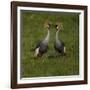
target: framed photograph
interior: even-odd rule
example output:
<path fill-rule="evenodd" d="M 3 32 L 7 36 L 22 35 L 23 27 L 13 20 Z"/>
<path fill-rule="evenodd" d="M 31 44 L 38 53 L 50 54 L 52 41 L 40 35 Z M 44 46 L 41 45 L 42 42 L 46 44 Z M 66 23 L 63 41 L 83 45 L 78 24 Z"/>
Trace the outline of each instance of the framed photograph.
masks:
<path fill-rule="evenodd" d="M 22 2 L 17 2 L 13 1 L 12 3 L 11 1 L 11 88 L 23 88 L 40 87 L 53 86 L 74 85 L 83 84 L 87 84 L 87 6 L 77 5 L 56 4 L 42 3 Z"/>

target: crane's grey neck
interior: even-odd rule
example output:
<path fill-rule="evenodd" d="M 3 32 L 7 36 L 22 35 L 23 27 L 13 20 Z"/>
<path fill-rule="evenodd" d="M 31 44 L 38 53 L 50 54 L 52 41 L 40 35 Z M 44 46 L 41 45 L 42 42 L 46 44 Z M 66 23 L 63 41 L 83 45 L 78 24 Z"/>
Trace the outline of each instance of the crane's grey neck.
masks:
<path fill-rule="evenodd" d="M 59 33 L 60 30 L 57 30 L 56 35 L 56 42 L 59 43 L 60 42 L 59 35 L 58 37 Z"/>
<path fill-rule="evenodd" d="M 47 35 L 44 40 L 43 42 L 46 43 L 50 42 L 49 41 L 50 33 L 49 28 L 47 31 Z"/>

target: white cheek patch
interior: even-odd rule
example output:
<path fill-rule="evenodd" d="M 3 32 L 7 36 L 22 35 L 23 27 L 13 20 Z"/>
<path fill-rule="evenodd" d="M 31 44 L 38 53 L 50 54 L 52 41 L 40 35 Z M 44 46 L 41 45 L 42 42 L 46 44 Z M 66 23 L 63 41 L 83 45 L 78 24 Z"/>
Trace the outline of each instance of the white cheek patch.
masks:
<path fill-rule="evenodd" d="M 36 48 L 34 56 L 37 57 L 39 53 L 39 48 Z"/>
<path fill-rule="evenodd" d="M 59 28 L 57 25 L 57 30 Z"/>

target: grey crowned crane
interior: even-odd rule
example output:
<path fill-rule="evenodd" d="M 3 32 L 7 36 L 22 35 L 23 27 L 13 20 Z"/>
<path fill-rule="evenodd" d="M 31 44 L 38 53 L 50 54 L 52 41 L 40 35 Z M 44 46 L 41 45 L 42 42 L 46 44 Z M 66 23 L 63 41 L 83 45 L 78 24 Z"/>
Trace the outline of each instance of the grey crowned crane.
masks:
<path fill-rule="evenodd" d="M 50 24 L 51 26 L 50 22 L 45 22 L 45 27 L 47 30 L 47 34 L 45 38 L 43 38 L 45 39 L 41 41 L 36 45 L 35 52 L 34 56 L 36 57 L 40 57 L 44 55 L 43 54 L 47 52 L 48 48 L 49 39 L 50 35 Z"/>
<path fill-rule="evenodd" d="M 66 53 L 66 48 L 63 41 L 60 39 L 58 35 L 59 35 L 59 31 L 63 30 L 62 29 L 62 23 L 56 23 L 56 25 L 55 26 L 57 31 L 56 32 L 56 36 L 55 40 L 56 38 L 54 45 L 54 47 L 57 52 L 62 54 L 63 55 L 67 54 Z"/>

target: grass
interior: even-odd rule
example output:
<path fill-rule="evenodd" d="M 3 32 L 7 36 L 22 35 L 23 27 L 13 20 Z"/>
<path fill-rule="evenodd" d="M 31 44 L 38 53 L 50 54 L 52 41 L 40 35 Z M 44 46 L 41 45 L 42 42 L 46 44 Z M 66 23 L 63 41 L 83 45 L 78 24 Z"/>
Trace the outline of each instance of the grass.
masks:
<path fill-rule="evenodd" d="M 21 76 L 24 77 L 37 77 L 54 76 L 59 76 L 74 75 L 78 75 L 79 73 L 79 16 L 78 14 L 60 13 L 38 12 L 28 12 L 22 11 L 21 14 L 21 69 L 22 67 Z M 53 44 L 55 40 L 55 35 L 56 31 L 54 27 L 52 25 L 50 32 L 50 36 L 49 49 L 47 53 L 41 58 L 37 58 L 36 60 L 33 56 L 34 54 L 34 52 L 30 50 L 33 49 L 36 45 L 36 43 L 40 40 L 41 40 L 46 37 L 47 31 L 44 27 L 44 22 L 48 19 L 54 24 L 56 23 L 57 19 L 63 23 L 63 29 L 61 33 L 59 33 L 60 38 L 62 39 L 65 44 L 66 48 L 67 55 L 65 56 L 58 55 L 58 54 L 54 49 Z"/>

